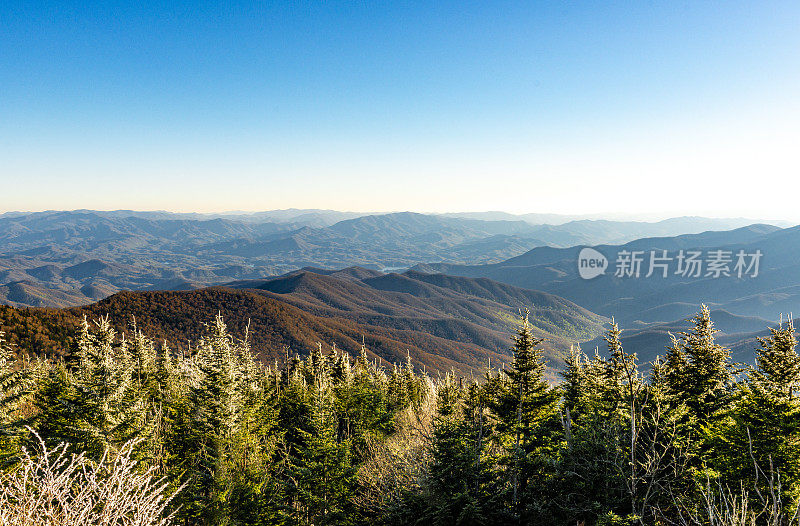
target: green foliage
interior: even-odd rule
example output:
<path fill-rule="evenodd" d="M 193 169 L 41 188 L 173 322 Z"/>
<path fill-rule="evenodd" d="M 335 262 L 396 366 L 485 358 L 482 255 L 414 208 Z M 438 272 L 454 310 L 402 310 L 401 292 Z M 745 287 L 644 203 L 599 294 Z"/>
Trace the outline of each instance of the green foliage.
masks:
<path fill-rule="evenodd" d="M 700 312 L 691 320 L 694 326 L 691 331 L 682 333 L 679 338 L 674 338 L 666 356 L 667 367 L 666 384 L 675 400 L 686 404 L 693 419 L 692 425 L 695 430 L 709 424 L 712 418 L 729 403 L 733 378 L 732 366 L 730 362 L 730 350 L 716 343 L 714 335 L 718 332 L 714 327 L 708 308 L 704 304 Z"/>
<path fill-rule="evenodd" d="M 764 503 L 759 502 L 758 493 L 767 494 L 774 489 L 769 486 L 778 478 L 781 501 L 786 504 L 784 512 L 790 515 L 794 510 L 788 509 L 800 499 L 800 402 L 793 395 L 798 379 L 798 357 L 792 321 L 773 329 L 769 338 L 759 340 L 761 348 L 757 357 L 757 368 L 750 372 L 749 381 L 740 385 L 733 404 L 711 434 L 713 455 L 711 464 L 716 475 L 725 483 L 729 485 L 741 480 L 753 480 L 756 491 L 751 497 L 751 505 L 756 508 Z"/>
<path fill-rule="evenodd" d="M 264 365 L 254 359 L 247 325 L 240 340 L 232 336 L 219 314 L 191 349 L 176 353 L 165 343 L 158 345 L 133 323 L 129 337 L 117 333 L 108 318 L 80 324 L 73 349 L 67 360 L 27 363 L 18 359 L 25 351 L 11 352 L 0 332 L 0 459 L 11 465 L 29 439 L 27 425 L 51 445 L 66 441 L 92 459 L 130 443 L 142 467 L 165 477 L 171 490 L 182 488 L 170 509 L 184 525 L 258 525 L 385 524 L 466 525 L 547 524 L 619 525 L 721 523 L 708 515 L 739 501 L 751 523 L 784 525 L 796 511 L 800 492 L 800 402 L 795 396 L 800 370 L 793 325 L 782 325 L 761 341 L 756 367 L 738 379 L 727 349 L 717 344 L 708 310 L 703 307 L 688 331 L 674 338 L 664 360 L 653 362 L 646 377 L 635 355 L 623 349 L 624 334 L 613 321 L 606 334 L 607 352 L 588 357 L 575 347 L 569 354 L 557 385 L 549 383 L 540 340 L 524 316 L 511 347 L 513 359 L 507 369 L 486 371 L 479 380 L 448 374 L 434 381 L 418 371 L 410 359 L 384 368 L 371 359 L 364 344 L 355 359 L 338 348 L 315 344 L 306 357 L 287 355 L 283 367 Z"/>
<path fill-rule="evenodd" d="M 291 460 L 290 470 L 295 485 L 291 489 L 293 496 L 296 500 L 298 509 L 306 524 L 345 524 L 352 511 L 349 499 L 355 487 L 355 469 L 352 465 L 349 440 L 337 442 L 333 395 L 328 384 L 324 383 L 324 379 L 320 377 L 320 382 L 312 398 L 310 431 L 300 430 L 302 440 L 296 455 Z"/>
<path fill-rule="evenodd" d="M 5 333 L 0 331 L 0 466 L 12 461 L 17 457 L 20 440 L 23 430 L 19 424 L 22 417 L 21 410 L 22 402 L 26 394 L 32 370 L 14 368 L 13 354 L 5 339 Z"/>
<path fill-rule="evenodd" d="M 770 328 L 771 336 L 765 339 L 759 338 L 760 349 L 758 350 L 757 361 L 758 367 L 755 380 L 776 396 L 793 398 L 795 390 L 800 382 L 800 357 L 796 351 L 797 342 L 793 322 L 790 318 L 785 327 L 781 324 L 778 328 Z"/>

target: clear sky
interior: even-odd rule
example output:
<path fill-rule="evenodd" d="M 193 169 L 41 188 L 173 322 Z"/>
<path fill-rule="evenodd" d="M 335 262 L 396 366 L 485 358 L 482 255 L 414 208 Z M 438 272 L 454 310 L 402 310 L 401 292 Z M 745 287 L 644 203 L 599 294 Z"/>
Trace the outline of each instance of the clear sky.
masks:
<path fill-rule="evenodd" d="M 398 210 L 432 211 L 503 210 L 512 212 L 694 214 L 800 220 L 800 1 L 470 2 L 182 2 L 40 1 L 1 2 L 0 20 L 0 211 L 56 209 L 161 209 L 183 211 L 260 210 L 295 207 L 363 211 Z"/>

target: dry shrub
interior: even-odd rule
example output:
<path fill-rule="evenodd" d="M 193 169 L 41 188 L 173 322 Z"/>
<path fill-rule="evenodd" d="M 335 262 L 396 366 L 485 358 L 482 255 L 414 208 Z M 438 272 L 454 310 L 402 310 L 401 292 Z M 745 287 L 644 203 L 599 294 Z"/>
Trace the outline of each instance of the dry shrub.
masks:
<path fill-rule="evenodd" d="M 433 431 L 433 420 L 436 413 L 436 388 L 432 381 L 426 378 L 422 400 L 418 406 L 407 408 L 395 417 L 396 431 L 384 440 L 369 441 L 366 459 L 358 471 L 359 488 L 354 501 L 361 510 L 368 513 L 378 514 L 389 506 L 399 502 L 404 492 L 418 489 L 428 470 L 430 462 L 430 449 Z"/>
<path fill-rule="evenodd" d="M 762 491 L 756 486 L 751 494 L 742 482 L 737 492 L 717 481 L 713 484 L 709 479 L 700 491 L 700 502 L 695 505 L 677 505 L 680 511 L 679 522 L 682 526 L 785 526 L 800 525 L 800 508 L 796 502 L 787 510 L 782 498 L 780 478 L 779 474 L 773 472 L 765 473 L 756 465 L 757 473 L 767 477 L 767 491 Z"/>
<path fill-rule="evenodd" d="M 133 444 L 127 444 L 117 455 L 106 452 L 97 463 L 87 459 L 84 454 L 68 453 L 67 444 L 61 444 L 50 451 L 39 438 L 40 452 L 36 456 L 23 449 L 22 461 L 11 472 L 0 474 L 0 526 L 169 526 L 173 516 L 165 511 L 175 494 L 166 495 L 167 484 L 164 478 L 155 478 L 153 468 L 141 470 L 131 456 Z"/>

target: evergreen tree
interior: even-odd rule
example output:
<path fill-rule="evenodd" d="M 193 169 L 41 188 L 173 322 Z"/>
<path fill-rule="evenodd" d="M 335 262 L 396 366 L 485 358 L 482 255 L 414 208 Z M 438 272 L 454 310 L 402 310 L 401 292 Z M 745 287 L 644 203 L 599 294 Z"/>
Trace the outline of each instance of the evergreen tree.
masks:
<path fill-rule="evenodd" d="M 627 432 L 630 428 L 628 383 L 636 380 L 635 358 L 624 353 L 619 337 L 621 332 L 614 322 L 605 336 L 610 359 L 604 359 L 597 352 L 591 361 L 578 351 L 572 351 L 562 376 L 565 380 L 562 388 L 564 395 L 562 417 L 566 443 L 558 464 L 557 484 L 558 492 L 566 497 L 557 500 L 554 513 L 562 515 L 564 521 L 593 521 L 609 510 L 625 510 L 626 478 L 632 475 L 630 440 Z"/>
<path fill-rule="evenodd" d="M 487 524 L 508 519 L 498 498 L 498 488 L 492 469 L 492 463 L 486 451 L 486 438 L 491 432 L 485 413 L 485 392 L 474 383 L 465 389 L 452 375 L 447 375 L 437 391 L 437 412 L 431 449 L 432 461 L 426 487 L 425 509 L 420 520 L 435 525 L 468 525 Z"/>
<path fill-rule="evenodd" d="M 209 330 L 209 334 L 199 342 L 197 354 L 194 361 L 199 377 L 198 381 L 190 386 L 187 401 L 188 417 L 182 421 L 180 432 L 185 438 L 178 442 L 179 454 L 184 455 L 183 472 L 189 476 L 188 485 L 181 498 L 185 507 L 184 514 L 203 524 L 214 525 L 228 524 L 230 520 L 229 498 L 232 487 L 232 478 L 229 469 L 231 457 L 234 451 L 234 439 L 241 421 L 242 394 L 237 381 L 238 375 L 234 345 L 221 316 L 218 314 Z"/>
<path fill-rule="evenodd" d="M 800 496 L 800 398 L 795 396 L 800 372 L 793 325 L 782 324 L 760 341 L 755 369 L 738 382 L 727 350 L 716 343 L 708 309 L 703 307 L 689 331 L 674 339 L 664 361 L 657 359 L 646 376 L 635 355 L 623 348 L 620 328 L 613 322 L 605 337 L 609 353 L 590 357 L 573 348 L 555 387 L 548 380 L 539 340 L 525 317 L 514 339 L 513 359 L 504 371 L 487 372 L 482 382 L 466 381 L 451 374 L 434 381 L 407 363 L 385 368 L 368 359 L 365 345 L 354 362 L 334 345 L 328 354 L 318 344 L 304 359 L 287 357 L 284 370 L 266 368 L 253 357 L 246 330 L 243 341 L 232 338 L 219 314 L 196 346 L 178 354 L 155 344 L 134 326 L 130 339 L 118 338 L 107 317 L 92 326 L 84 322 L 67 366 L 60 359 L 21 368 L 0 340 L 0 454 L 13 454 L 22 425 L 31 425 L 50 447 L 63 441 L 94 458 L 107 449 L 113 454 L 128 439 L 138 439 L 137 453 L 176 489 L 186 483 L 175 502 L 184 525 L 353 524 L 543 524 L 630 525 L 683 523 L 712 499 L 736 505 L 725 488 L 743 488 L 739 499 L 761 514 L 752 524 L 785 524 Z"/>
<path fill-rule="evenodd" d="M 509 485 L 509 504 L 521 521 L 541 520 L 539 513 L 541 509 L 542 491 L 545 486 L 550 468 L 548 459 L 555 454 L 559 424 L 558 407 L 559 393 L 548 385 L 544 378 L 544 364 L 540 346 L 543 340 L 533 337 L 527 314 L 523 318 L 514 340 L 513 352 L 514 358 L 509 368 L 504 370 L 502 377 L 488 387 L 493 392 L 492 409 L 497 418 L 498 440 L 507 453 L 502 462 L 505 466 Z"/>
<path fill-rule="evenodd" d="M 285 517 L 282 508 L 286 499 L 286 492 L 277 476 L 282 460 L 279 454 L 281 439 L 278 428 L 277 395 L 277 383 L 269 371 L 256 366 L 262 372 L 254 376 L 256 383 L 247 389 L 242 410 L 241 422 L 238 432 L 234 438 L 234 451 L 231 457 L 232 485 L 230 500 L 231 516 L 235 524 L 271 524 L 280 523 Z"/>
<path fill-rule="evenodd" d="M 675 339 L 667 354 L 668 382 L 674 396 L 684 400 L 698 425 L 707 424 L 714 414 L 724 408 L 729 401 L 733 381 L 732 366 L 730 362 L 730 351 L 715 342 L 715 335 L 718 331 L 714 327 L 708 308 L 703 304 L 700 312 L 691 320 L 694 326 L 690 332 L 682 333 L 679 339 Z"/>
<path fill-rule="evenodd" d="M 703 468 L 703 455 L 713 441 L 713 429 L 733 403 L 734 370 L 730 360 L 730 350 L 714 342 L 717 331 L 714 327 L 708 308 L 703 304 L 700 311 L 692 320 L 693 326 L 691 330 L 672 338 L 672 344 L 667 353 L 662 377 L 671 408 L 676 414 L 681 406 L 686 408 L 680 423 L 679 439 L 689 458 L 689 468 L 693 473 Z"/>
<path fill-rule="evenodd" d="M 333 395 L 329 385 L 321 382 L 316 386 L 313 401 L 310 431 L 300 430 L 303 442 L 293 462 L 292 472 L 296 481 L 295 497 L 304 518 L 303 524 L 348 524 L 352 511 L 350 502 L 355 486 L 355 468 L 352 466 L 349 441 L 337 442 L 335 415 L 333 409 Z"/>
<path fill-rule="evenodd" d="M 765 339 L 759 337 L 760 348 L 757 353 L 758 370 L 755 379 L 761 383 L 765 389 L 771 391 L 777 396 L 784 396 L 788 398 L 793 398 L 795 390 L 800 382 L 800 357 L 796 351 L 797 342 L 793 322 L 790 318 L 785 326 L 781 323 L 778 328 L 770 327 L 771 336 Z"/>
<path fill-rule="evenodd" d="M 146 399 L 138 389 L 133 377 L 134 367 L 126 340 L 117 342 L 116 334 L 107 317 L 98 319 L 95 333 L 91 333 L 88 321 L 84 319 L 78 341 L 77 366 L 72 374 L 67 377 L 70 384 L 68 399 L 59 402 L 70 406 L 72 421 L 67 430 L 69 436 L 63 437 L 76 446 L 98 459 L 106 450 L 118 451 L 125 443 L 141 437 L 146 423 Z"/>
<path fill-rule="evenodd" d="M 560 386 L 563 398 L 563 403 L 562 407 L 564 412 L 562 419 L 564 423 L 566 433 L 569 434 L 569 428 L 573 419 L 578 415 L 582 408 L 582 402 L 586 394 L 586 384 L 584 372 L 584 365 L 583 361 L 585 357 L 579 346 L 571 346 L 563 368 L 558 374 L 562 380 Z"/>
<path fill-rule="evenodd" d="M 796 342 L 792 320 L 786 325 L 771 329 L 771 337 L 759 339 L 760 348 L 757 355 L 757 368 L 750 373 L 748 382 L 741 384 L 735 404 L 727 414 L 728 418 L 715 428 L 713 454 L 715 469 L 721 473 L 725 482 L 732 485 L 745 480 L 753 480 L 758 491 L 751 497 L 755 506 L 763 505 L 756 496 L 760 494 L 766 494 L 771 490 L 770 485 L 780 480 L 781 499 L 785 506 L 784 513 L 789 516 L 795 511 L 791 508 L 800 496 L 800 402 L 793 396 L 800 374 L 798 367 L 800 359 L 796 351 Z"/>
<path fill-rule="evenodd" d="M 21 411 L 23 400 L 29 389 L 31 370 L 20 367 L 16 367 L 14 354 L 6 342 L 4 332 L 0 331 L 0 467 L 7 462 L 16 458 L 20 442 L 24 429 L 20 424 L 23 418 Z"/>
<path fill-rule="evenodd" d="M 59 361 L 47 366 L 37 380 L 32 399 L 34 414 L 24 423 L 36 429 L 37 433 L 43 438 L 49 447 L 54 447 L 63 442 L 69 443 L 74 440 L 74 424 L 77 419 L 77 412 L 74 402 L 73 380 L 63 361 Z"/>

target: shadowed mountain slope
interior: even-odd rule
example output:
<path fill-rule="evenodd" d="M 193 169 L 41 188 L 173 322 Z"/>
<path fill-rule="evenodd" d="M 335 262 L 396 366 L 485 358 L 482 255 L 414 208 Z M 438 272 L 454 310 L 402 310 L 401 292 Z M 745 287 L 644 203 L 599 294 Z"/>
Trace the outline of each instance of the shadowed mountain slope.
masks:
<path fill-rule="evenodd" d="M 560 358 L 570 345 L 597 336 L 605 319 L 564 299 L 545 293 L 522 289 L 488 280 L 425 274 L 413 271 L 402 274 L 383 274 L 353 268 L 331 273 L 319 273 L 309 269 L 262 281 L 233 282 L 227 287 L 249 289 L 296 306 L 316 315 L 387 328 L 420 331 L 442 338 L 472 342 L 486 348 L 505 352 L 521 311 L 529 308 L 531 323 L 537 336 L 547 338 L 546 353 L 552 358 Z M 354 276 L 366 276 L 360 280 Z"/>
<path fill-rule="evenodd" d="M 798 288 L 800 280 L 800 227 L 780 229 L 769 225 L 753 225 L 726 232 L 710 232 L 672 237 L 640 239 L 620 246 L 603 245 L 594 247 L 608 258 L 609 267 L 606 274 L 591 280 L 581 279 L 578 275 L 578 254 L 582 247 L 563 249 L 548 247 L 535 248 L 527 253 L 496 264 L 467 266 L 446 264 L 428 264 L 414 267 L 421 271 L 473 277 L 483 277 L 521 287 L 545 291 L 567 299 L 605 316 L 615 316 L 624 324 L 666 322 L 693 314 L 700 303 L 741 316 L 755 316 L 767 319 L 776 318 L 781 312 L 798 311 Z M 708 277 L 704 270 L 700 278 L 675 274 L 675 262 L 666 278 L 659 275 L 647 277 L 647 261 L 652 251 L 659 253 L 665 250 L 674 258 L 680 250 L 699 250 L 705 257 L 711 251 L 722 250 L 734 255 L 740 250 L 750 254 L 759 251 L 763 254 L 757 277 Z M 640 251 L 645 258 L 640 278 L 614 276 L 617 255 L 623 251 Z"/>

